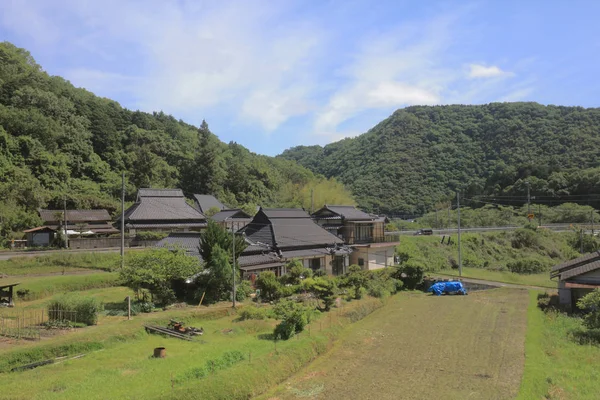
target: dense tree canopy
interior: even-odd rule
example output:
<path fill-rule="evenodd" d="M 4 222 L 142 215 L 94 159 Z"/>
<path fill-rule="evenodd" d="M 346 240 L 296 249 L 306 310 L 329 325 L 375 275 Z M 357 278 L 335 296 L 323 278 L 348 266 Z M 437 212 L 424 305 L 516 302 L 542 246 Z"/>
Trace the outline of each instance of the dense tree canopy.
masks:
<path fill-rule="evenodd" d="M 98 97 L 83 89 L 76 88 L 64 79 L 46 74 L 27 51 L 6 42 L 0 44 L 0 209 L 3 219 L 2 232 L 18 231 L 36 222 L 36 210 L 41 207 L 62 208 L 62 200 L 66 197 L 68 207 L 119 209 L 121 170 L 126 172 L 128 201 L 133 201 L 138 187 L 181 187 L 188 196 L 194 193 L 211 193 L 230 206 L 254 209 L 256 205 L 271 206 L 302 206 L 310 202 L 310 191 L 304 188 L 322 186 L 322 195 L 326 201 L 353 204 L 354 200 L 341 184 L 317 175 L 291 161 L 258 155 L 235 143 L 224 144 L 214 135 L 205 120 L 198 129 L 162 112 L 149 113 L 127 110 L 114 101 Z"/>
<path fill-rule="evenodd" d="M 350 187 L 359 205 L 369 210 L 395 214 L 419 214 L 436 208 L 436 204 L 453 198 L 455 190 L 462 190 L 466 204 L 478 207 L 484 204 L 469 202 L 475 195 L 504 196 L 500 203 L 519 206 L 525 202 L 526 180 L 530 183 L 532 197 L 547 200 L 546 204 L 554 204 L 578 197 L 578 203 L 600 206 L 599 195 L 594 202 L 586 196 L 600 193 L 600 109 L 587 109 L 579 107 L 545 106 L 535 103 L 494 103 L 485 105 L 418 106 L 401 109 L 363 135 L 324 146 L 299 146 L 286 151 L 279 157 L 297 162 L 317 173 L 336 178 Z"/>

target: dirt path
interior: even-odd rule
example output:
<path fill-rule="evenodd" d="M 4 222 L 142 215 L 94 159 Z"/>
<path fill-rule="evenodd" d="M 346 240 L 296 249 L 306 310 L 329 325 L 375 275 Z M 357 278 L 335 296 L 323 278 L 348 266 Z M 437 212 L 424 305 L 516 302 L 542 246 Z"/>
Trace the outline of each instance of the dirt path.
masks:
<path fill-rule="evenodd" d="M 517 395 L 524 364 L 524 343 L 528 294 L 526 290 L 499 289 L 477 292 L 467 296 L 428 296 L 419 294 L 399 295 L 393 298 L 387 306 L 354 325 L 331 352 L 308 366 L 302 371 L 260 399 L 428 399 L 511 399 Z"/>

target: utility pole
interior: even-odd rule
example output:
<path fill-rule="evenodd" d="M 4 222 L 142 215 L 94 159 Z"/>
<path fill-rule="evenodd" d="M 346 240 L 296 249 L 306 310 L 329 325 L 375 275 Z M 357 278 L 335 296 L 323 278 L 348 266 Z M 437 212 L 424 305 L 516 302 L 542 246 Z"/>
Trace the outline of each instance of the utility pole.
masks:
<path fill-rule="evenodd" d="M 457 193 L 457 208 L 458 236 L 458 256 L 459 272 L 459 276 L 462 276 L 462 264 L 461 243 L 461 235 L 460 214 L 460 194 L 458 190 Z"/>
<path fill-rule="evenodd" d="M 530 184 L 527 180 L 525 183 L 527 187 L 527 199 L 528 211 L 528 215 L 532 214 L 531 213 L 530 200 L 531 200 L 530 195 Z"/>
<path fill-rule="evenodd" d="M 233 307 L 235 310 L 236 306 L 236 278 L 235 257 L 235 231 L 232 227 L 232 257 L 233 287 L 233 297 L 232 295 Z"/>
<path fill-rule="evenodd" d="M 122 208 L 121 213 L 121 253 L 120 251 L 121 257 L 121 269 L 125 268 L 124 267 L 124 257 L 125 237 L 124 228 L 125 224 L 124 221 L 125 211 L 124 207 L 125 203 L 125 174 L 126 173 L 122 172 L 122 182 L 121 205 Z"/>
<path fill-rule="evenodd" d="M 63 198 L 63 204 L 64 220 L 64 224 L 65 244 L 65 249 L 68 249 L 68 235 L 67 230 L 68 232 L 67 223 L 67 214 L 66 201 L 66 197 Z"/>

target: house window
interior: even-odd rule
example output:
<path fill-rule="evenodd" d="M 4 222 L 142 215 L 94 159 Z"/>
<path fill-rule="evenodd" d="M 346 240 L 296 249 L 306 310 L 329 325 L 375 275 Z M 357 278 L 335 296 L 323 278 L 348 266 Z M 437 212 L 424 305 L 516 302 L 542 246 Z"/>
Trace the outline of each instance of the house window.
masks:
<path fill-rule="evenodd" d="M 364 267 L 364 258 L 358 258 L 358 264 L 360 267 Z"/>
<path fill-rule="evenodd" d="M 315 270 L 319 270 L 321 267 L 321 258 L 313 258 L 312 260 L 311 258 L 309 265 L 311 269 Z"/>

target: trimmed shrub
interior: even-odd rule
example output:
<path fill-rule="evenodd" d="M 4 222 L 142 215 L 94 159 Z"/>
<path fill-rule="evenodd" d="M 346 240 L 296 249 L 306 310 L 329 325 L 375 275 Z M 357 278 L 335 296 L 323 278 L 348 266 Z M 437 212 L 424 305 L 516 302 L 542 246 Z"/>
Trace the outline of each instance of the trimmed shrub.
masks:
<path fill-rule="evenodd" d="M 274 273 L 270 271 L 266 271 L 261 273 L 258 277 L 256 281 L 256 286 L 260 291 L 260 296 L 265 299 L 269 301 L 273 301 L 279 299 L 281 296 L 281 290 L 282 286 L 276 277 Z"/>
<path fill-rule="evenodd" d="M 249 306 L 241 309 L 239 313 L 239 321 L 250 320 L 263 320 L 267 318 L 267 311 L 266 309 L 253 306 Z"/>
<path fill-rule="evenodd" d="M 246 280 L 242 280 L 242 281 L 237 283 L 236 286 L 236 301 L 243 301 L 249 297 L 254 291 L 251 286 L 250 282 Z"/>
<path fill-rule="evenodd" d="M 594 330 L 600 329 L 600 289 L 596 289 L 578 300 L 577 305 L 578 308 L 586 313 L 583 318 L 583 322 L 585 326 L 589 329 Z"/>
<path fill-rule="evenodd" d="M 103 304 L 96 299 L 91 297 L 82 297 L 76 294 L 66 294 L 52 301 L 47 306 L 49 320 L 64 320 L 74 322 L 83 323 L 87 325 L 96 325 L 98 318 L 98 313 L 103 310 Z"/>
<path fill-rule="evenodd" d="M 410 290 L 414 290 L 422 284 L 424 275 L 424 269 L 421 265 L 410 263 L 404 265 L 396 268 L 394 275 L 395 278 L 401 280 L 403 283 L 403 287 Z"/>

